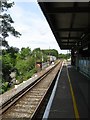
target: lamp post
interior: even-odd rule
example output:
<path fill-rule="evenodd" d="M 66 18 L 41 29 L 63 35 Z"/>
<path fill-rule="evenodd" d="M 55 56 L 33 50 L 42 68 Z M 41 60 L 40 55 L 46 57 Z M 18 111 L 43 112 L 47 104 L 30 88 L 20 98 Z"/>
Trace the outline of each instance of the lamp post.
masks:
<path fill-rule="evenodd" d="M 36 51 L 34 55 L 35 59 L 35 69 L 36 67 Z"/>
<path fill-rule="evenodd" d="M 44 59 L 43 58 L 43 53 L 41 51 L 42 57 L 42 64 Z"/>

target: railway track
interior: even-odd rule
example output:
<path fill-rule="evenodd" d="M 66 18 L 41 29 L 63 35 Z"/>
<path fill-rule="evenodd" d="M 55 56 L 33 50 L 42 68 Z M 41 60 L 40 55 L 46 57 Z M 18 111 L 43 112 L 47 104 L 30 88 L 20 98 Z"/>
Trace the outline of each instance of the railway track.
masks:
<path fill-rule="evenodd" d="M 2 106 L 2 119 L 5 120 L 3 119 L 8 118 L 12 120 L 14 117 L 14 119 L 17 118 L 22 118 L 27 119 L 25 118 L 33 119 L 35 115 L 38 111 L 40 106 L 44 99 L 50 87 L 58 72 L 61 66 L 62 62 L 59 63 L 47 72 L 39 79 L 33 84 L 30 87 L 25 90 L 24 89 L 25 93 L 23 91 L 19 93 L 19 95 L 13 97 L 15 98 L 11 98 L 9 102 L 8 100 L 8 103 L 4 103 Z"/>

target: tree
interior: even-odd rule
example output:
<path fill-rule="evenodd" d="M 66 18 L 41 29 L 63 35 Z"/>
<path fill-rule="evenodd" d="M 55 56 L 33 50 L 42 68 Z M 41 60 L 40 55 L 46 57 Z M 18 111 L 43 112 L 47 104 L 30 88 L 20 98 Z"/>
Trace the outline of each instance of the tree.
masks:
<path fill-rule="evenodd" d="M 14 3 L 14 2 L 11 3 L 6 1 L 3 2 L 4 1 L 0 2 L 0 9 L 2 13 L 0 16 L 0 21 L 1 25 L 0 26 L 1 26 L 0 30 L 1 28 L 0 33 L 1 31 L 0 44 L 2 41 L 2 46 L 9 47 L 9 46 L 6 40 L 4 39 L 9 36 L 9 34 L 10 32 L 13 36 L 18 37 L 21 35 L 18 31 L 14 30 L 16 29 L 10 24 L 14 23 L 14 22 L 11 17 L 10 14 L 8 14 L 6 13 L 9 8 L 13 7 Z"/>
<path fill-rule="evenodd" d="M 49 55 L 56 56 L 54 57 L 58 58 L 58 51 L 54 49 L 45 49 L 47 50 L 42 50 L 44 54 Z"/>
<path fill-rule="evenodd" d="M 26 57 L 31 55 L 31 50 L 28 46 L 27 48 L 21 48 L 20 54 L 21 52 L 21 57 L 22 59 L 26 59 L 28 58 Z"/>
<path fill-rule="evenodd" d="M 32 53 L 34 56 L 36 60 L 36 62 L 42 62 L 42 56 L 43 58 L 43 63 L 46 59 L 46 55 L 44 55 L 42 50 L 39 48 L 35 48 L 32 52 Z"/>
<path fill-rule="evenodd" d="M 2 76 L 3 80 L 7 81 L 5 82 L 9 81 L 9 83 L 11 79 L 10 78 L 11 69 L 15 66 L 13 66 L 13 61 L 9 53 L 8 53 L 4 55 L 3 54 L 2 61 L 2 74 L 3 72 Z"/>
<path fill-rule="evenodd" d="M 3 47 L 7 48 L 6 50 L 2 50 L 2 56 L 3 54 L 2 59 L 2 77 L 3 81 L 2 82 L 6 81 L 6 82 L 11 80 L 10 77 L 11 70 L 13 69 L 15 65 L 15 61 L 16 55 L 18 51 L 18 50 L 19 49 L 15 48 L 9 46 L 7 41 L 5 40 L 7 36 L 8 38 L 9 34 L 9 33 L 16 37 L 20 37 L 21 34 L 17 31 L 15 29 L 12 25 L 14 22 L 11 17 L 10 14 L 7 14 L 7 10 L 12 7 L 13 7 L 14 3 L 13 1 L 12 3 L 6 0 L 2 0 L 2 3 L 0 0 L 0 13 L 1 11 L 0 18 L 0 45 L 5 46 Z M 0 62 L 1 64 L 1 60 L 0 58 Z"/>
<path fill-rule="evenodd" d="M 58 58 L 63 59 L 69 59 L 71 55 L 69 54 L 71 53 L 66 54 L 62 54 L 62 53 L 58 55 Z"/>

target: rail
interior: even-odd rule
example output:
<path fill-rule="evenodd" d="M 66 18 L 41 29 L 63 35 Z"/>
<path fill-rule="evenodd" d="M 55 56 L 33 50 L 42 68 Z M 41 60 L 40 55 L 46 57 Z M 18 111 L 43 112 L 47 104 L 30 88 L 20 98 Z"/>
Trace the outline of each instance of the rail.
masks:
<path fill-rule="evenodd" d="M 57 72 L 55 73 L 56 75 L 60 67 L 62 62 L 58 62 L 57 64 L 52 67 L 52 68 L 47 71 L 37 79 L 26 87 L 19 92 L 13 96 L 8 100 L 4 103 L 2 105 L 0 113 L 2 114 L 2 118 L 6 116 L 6 118 L 11 116 L 14 117 L 15 117 L 15 112 L 14 114 L 14 115 L 11 115 L 10 112 L 12 113 L 12 109 L 13 110 L 15 111 L 14 104 L 18 103 L 17 104 L 18 108 L 16 111 L 17 111 L 16 116 L 19 117 L 18 114 L 19 116 L 18 110 L 19 112 L 23 110 L 21 109 L 20 111 L 20 107 L 23 105 L 20 106 L 20 100 L 21 100 L 23 104 L 23 98 L 26 103 L 28 101 L 28 97 L 27 97 L 26 101 L 24 96 L 29 96 L 31 95 L 30 99 L 33 98 L 32 100 L 35 101 L 36 99 L 36 101 L 35 105 L 37 102 L 39 97 L 40 97 L 39 93 L 43 94 L 39 100 L 39 101 L 33 112 L 31 112 L 31 116 L 28 112 L 26 113 L 27 117 L 32 118 L 33 118 L 33 117 L 40 105 L 43 100 L 43 99 L 47 92 L 52 82 L 50 79 L 50 81 L 48 80 L 44 80 L 45 79 L 48 77 L 50 77 L 50 76 L 49 74 L 54 70 L 57 68 Z M 33 94 L 35 94 L 35 92 L 39 92 L 37 94 L 39 95 L 35 96 L 32 97 Z M 45 87 L 46 83 L 48 87 L 46 89 Z M 24 114 L 20 117 L 25 117 Z M 55 78 L 55 74 L 54 76 L 53 80 Z M 44 81 L 43 83 L 42 80 Z M 50 82 L 49 84 L 48 81 Z M 36 89 L 35 87 L 36 85 Z M 33 91 L 34 89 L 34 93 Z M 22 101 L 21 99 L 22 97 Z M 18 102 L 19 100 L 19 104 Z M 30 112 L 30 109 L 29 110 Z"/>

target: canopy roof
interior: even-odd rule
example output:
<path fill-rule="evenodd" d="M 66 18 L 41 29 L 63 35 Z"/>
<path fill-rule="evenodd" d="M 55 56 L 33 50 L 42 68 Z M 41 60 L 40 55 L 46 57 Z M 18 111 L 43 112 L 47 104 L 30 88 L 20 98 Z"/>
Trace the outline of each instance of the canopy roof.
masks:
<path fill-rule="evenodd" d="M 49 24 L 59 45 L 61 49 L 70 49 L 78 47 L 76 46 L 83 47 L 87 46 L 90 42 L 89 38 L 90 34 L 90 24 L 89 24 L 90 4 L 89 2 L 39 2 L 39 4 Z"/>

